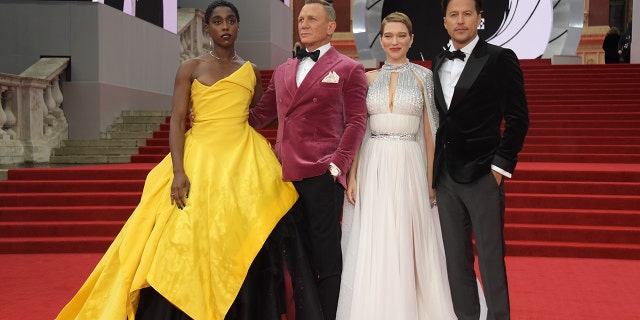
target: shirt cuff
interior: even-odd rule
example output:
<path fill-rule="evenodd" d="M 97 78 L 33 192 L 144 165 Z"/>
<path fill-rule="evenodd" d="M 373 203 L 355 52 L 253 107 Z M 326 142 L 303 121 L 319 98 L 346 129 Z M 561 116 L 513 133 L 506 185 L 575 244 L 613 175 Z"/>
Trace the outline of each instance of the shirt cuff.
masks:
<path fill-rule="evenodd" d="M 494 165 L 491 165 L 492 170 L 493 170 L 508 178 L 510 178 L 512 177 L 511 173 L 508 172 Z"/>
<path fill-rule="evenodd" d="M 332 162 L 330 162 L 329 166 L 333 168 L 337 171 L 337 175 L 335 175 L 336 177 L 341 175 L 341 171 L 339 167 Z"/>

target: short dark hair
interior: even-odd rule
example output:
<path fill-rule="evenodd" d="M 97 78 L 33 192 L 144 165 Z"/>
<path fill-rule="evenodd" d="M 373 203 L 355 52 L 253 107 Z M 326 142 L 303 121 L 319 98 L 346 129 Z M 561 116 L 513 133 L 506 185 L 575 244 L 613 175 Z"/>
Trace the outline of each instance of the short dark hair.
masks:
<path fill-rule="evenodd" d="M 204 18 L 204 22 L 205 24 L 209 24 L 209 20 L 211 17 L 213 10 L 214 10 L 218 7 L 227 7 L 231 9 L 233 11 L 238 22 L 240 22 L 240 19 L 238 9 L 231 2 L 224 0 L 216 0 L 210 4 L 207 8 L 205 12 Z"/>
<path fill-rule="evenodd" d="M 441 4 L 442 8 L 442 12 L 443 16 L 446 16 L 446 11 L 449 4 L 451 0 L 442 0 Z M 474 0 L 475 2 L 475 6 L 477 13 L 482 13 L 482 0 Z"/>
<path fill-rule="evenodd" d="M 336 13 L 334 8 L 333 7 L 332 3 L 325 0 L 305 0 L 305 5 L 310 4 L 317 3 L 322 5 L 326 13 L 327 17 L 329 21 L 336 21 Z"/>

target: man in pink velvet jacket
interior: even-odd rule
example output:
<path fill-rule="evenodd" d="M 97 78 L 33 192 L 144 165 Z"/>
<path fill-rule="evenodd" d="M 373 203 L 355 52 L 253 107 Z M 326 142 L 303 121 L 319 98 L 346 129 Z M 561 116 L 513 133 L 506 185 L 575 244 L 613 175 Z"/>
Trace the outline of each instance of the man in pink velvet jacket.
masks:
<path fill-rule="evenodd" d="M 335 319 L 342 268 L 342 257 L 340 243 L 341 232 L 340 223 L 347 174 L 365 132 L 367 110 L 366 101 L 367 84 L 363 66 L 340 53 L 329 44 L 336 26 L 334 9 L 327 2 L 320 0 L 308 0 L 301 10 L 298 19 L 299 36 L 306 50 L 301 50 L 297 58 L 290 59 L 275 69 L 269 85 L 257 106 L 250 110 L 249 123 L 256 128 L 261 128 L 277 118 L 278 128 L 275 151 L 282 164 L 284 180 L 293 182 L 301 197 L 292 210 L 304 242 L 308 244 L 307 251 L 316 280 L 316 285 L 324 319 Z"/>

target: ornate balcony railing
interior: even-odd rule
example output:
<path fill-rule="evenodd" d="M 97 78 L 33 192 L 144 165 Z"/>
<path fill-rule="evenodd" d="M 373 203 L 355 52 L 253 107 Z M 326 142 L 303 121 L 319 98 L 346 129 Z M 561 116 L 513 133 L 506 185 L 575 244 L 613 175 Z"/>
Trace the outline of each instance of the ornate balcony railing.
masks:
<path fill-rule="evenodd" d="M 61 106 L 63 99 L 61 88 L 61 76 L 69 64 L 69 58 L 42 58 L 19 75 L 0 73 L 0 164 L 7 164 L 27 162 L 48 162 L 51 154 L 51 149 L 60 146 L 60 141 L 68 138 L 68 123 Z"/>

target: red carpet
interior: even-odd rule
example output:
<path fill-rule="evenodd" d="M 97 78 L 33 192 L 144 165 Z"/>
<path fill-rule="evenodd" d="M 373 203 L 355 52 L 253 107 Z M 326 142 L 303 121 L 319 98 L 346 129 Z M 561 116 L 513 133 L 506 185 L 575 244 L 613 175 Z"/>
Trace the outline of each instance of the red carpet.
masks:
<path fill-rule="evenodd" d="M 640 295 L 637 290 L 640 285 L 640 261 L 633 260 L 583 259 L 524 257 L 507 257 L 512 315 L 513 320 L 563 320 L 572 319 L 625 320 L 637 319 L 640 314 Z M 101 256 L 97 254 L 8 254 L 0 255 L 0 281 L 4 290 L 0 290 L 0 313 L 3 319 L 18 320 L 35 320 L 52 319 L 79 288 Z"/>
<path fill-rule="evenodd" d="M 553 66 L 540 63 L 524 63 L 523 68 L 530 107 L 531 126 L 514 178 L 507 181 L 506 238 L 515 319 L 639 319 L 638 294 L 640 247 L 640 89 L 640 65 L 597 65 Z M 32 319 L 50 318 L 77 288 L 99 256 L 90 254 L 103 252 L 138 202 L 146 172 L 168 152 L 168 123 L 132 158 L 133 164 L 9 170 L 9 181 L 0 181 L 0 254 L 3 284 L 9 283 L 9 290 L 2 290 L 2 310 L 7 319 L 31 319 L 19 313 L 28 308 L 39 315 Z M 273 142 L 275 130 L 271 128 L 260 131 Z M 78 255 L 41 255 L 44 253 L 82 253 Z M 270 71 L 264 71 L 263 85 L 267 84 Z M 29 295 L 41 295 L 46 300 L 31 299 Z M 47 270 L 49 266 L 59 269 L 59 273 Z M 12 255 L 36 252 L 38 255 Z M 54 297 L 67 291 L 67 296 Z"/>

